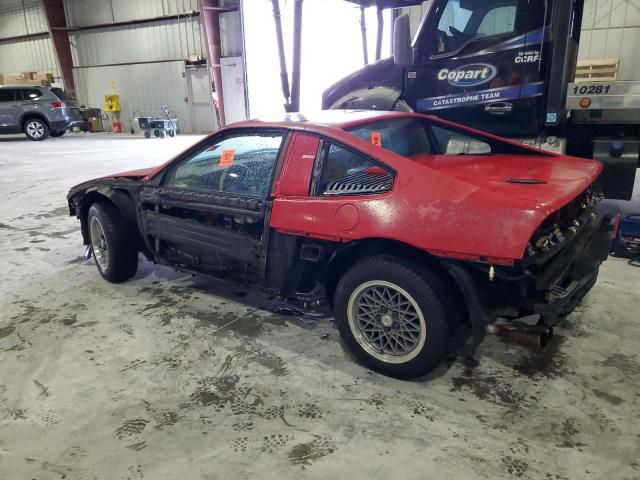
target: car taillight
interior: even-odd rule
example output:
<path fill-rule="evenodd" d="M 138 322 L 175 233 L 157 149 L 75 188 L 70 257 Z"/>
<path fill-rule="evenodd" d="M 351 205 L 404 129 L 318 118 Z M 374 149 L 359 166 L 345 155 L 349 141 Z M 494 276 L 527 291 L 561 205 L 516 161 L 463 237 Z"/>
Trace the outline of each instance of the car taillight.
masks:
<path fill-rule="evenodd" d="M 55 101 L 51 103 L 51 106 L 54 108 L 62 108 L 66 106 L 66 105 L 64 102 L 60 101 Z"/>

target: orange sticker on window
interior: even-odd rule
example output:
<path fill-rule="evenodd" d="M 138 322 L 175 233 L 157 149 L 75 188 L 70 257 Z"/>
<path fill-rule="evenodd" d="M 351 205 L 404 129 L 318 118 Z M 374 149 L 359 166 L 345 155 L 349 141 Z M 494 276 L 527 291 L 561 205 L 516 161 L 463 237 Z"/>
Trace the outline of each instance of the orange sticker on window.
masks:
<path fill-rule="evenodd" d="M 236 151 L 237 150 L 231 149 L 227 150 L 224 150 L 222 153 L 219 164 L 220 167 L 227 168 L 233 165 L 234 160 Z"/>
<path fill-rule="evenodd" d="M 376 146 L 381 147 L 382 147 L 381 133 L 379 132 L 371 132 L 371 143 Z"/>

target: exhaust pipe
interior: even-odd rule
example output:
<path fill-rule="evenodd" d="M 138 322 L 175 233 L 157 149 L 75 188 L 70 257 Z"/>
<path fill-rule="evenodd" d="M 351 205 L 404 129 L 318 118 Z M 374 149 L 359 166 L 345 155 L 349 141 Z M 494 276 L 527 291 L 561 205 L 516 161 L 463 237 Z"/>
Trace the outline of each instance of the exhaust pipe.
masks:
<path fill-rule="evenodd" d="M 487 326 L 487 333 L 495 335 L 520 344 L 538 349 L 543 349 L 547 344 L 549 340 L 553 335 L 553 328 L 545 325 L 528 325 L 518 326 L 516 325 L 492 324 Z"/>

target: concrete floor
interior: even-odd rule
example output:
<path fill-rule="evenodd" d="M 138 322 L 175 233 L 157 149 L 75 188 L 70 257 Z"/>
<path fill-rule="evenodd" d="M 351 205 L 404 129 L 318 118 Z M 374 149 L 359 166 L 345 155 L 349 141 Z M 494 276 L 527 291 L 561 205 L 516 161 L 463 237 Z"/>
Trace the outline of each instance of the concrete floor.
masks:
<path fill-rule="evenodd" d="M 487 337 L 474 359 L 453 359 L 421 382 L 400 382 L 372 373 L 353 362 L 340 343 L 331 319 L 283 317 L 258 308 L 274 302 L 246 288 L 182 274 L 142 261 L 135 279 L 115 286 L 102 280 L 92 262 L 84 262 L 77 220 L 67 216 L 65 196 L 70 186 L 96 176 L 160 163 L 199 138 L 184 136 L 162 140 L 137 137 L 81 134 L 35 143 L 16 137 L 0 137 L 0 272 L 0 479 L 216 479 L 255 478 L 450 479 L 507 478 L 540 479 L 639 479 L 640 475 L 640 373 L 638 313 L 640 302 L 640 270 L 614 258 L 603 266 L 599 282 L 542 354 Z"/>

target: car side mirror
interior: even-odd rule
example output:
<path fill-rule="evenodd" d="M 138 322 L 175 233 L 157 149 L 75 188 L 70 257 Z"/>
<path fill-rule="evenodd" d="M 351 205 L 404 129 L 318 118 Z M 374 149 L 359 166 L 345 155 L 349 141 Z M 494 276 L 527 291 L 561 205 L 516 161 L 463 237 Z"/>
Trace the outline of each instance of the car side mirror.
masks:
<path fill-rule="evenodd" d="M 394 22 L 393 39 L 393 50 L 394 64 L 401 66 L 409 66 L 412 62 L 412 54 L 410 32 L 409 14 L 403 14 L 396 18 Z"/>

